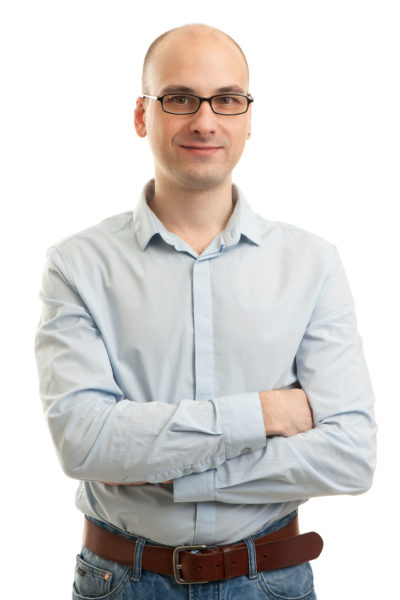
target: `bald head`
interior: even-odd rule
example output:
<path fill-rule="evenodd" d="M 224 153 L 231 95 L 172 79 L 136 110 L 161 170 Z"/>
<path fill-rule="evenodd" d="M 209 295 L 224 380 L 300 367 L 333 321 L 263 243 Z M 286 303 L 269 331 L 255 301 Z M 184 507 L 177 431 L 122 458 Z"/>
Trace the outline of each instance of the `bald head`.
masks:
<path fill-rule="evenodd" d="M 178 43 L 186 40 L 189 48 L 191 43 L 206 38 L 212 38 L 222 40 L 227 44 L 231 45 L 233 52 L 237 53 L 238 59 L 244 62 L 248 80 L 249 72 L 246 58 L 242 50 L 235 40 L 225 33 L 220 30 L 204 24 L 194 24 L 192 25 L 186 25 L 172 29 L 159 36 L 150 46 L 147 52 L 144 60 L 142 76 L 142 93 L 149 94 L 155 93 L 152 89 L 152 77 L 154 70 L 154 64 L 157 60 L 157 56 L 163 51 L 168 44 Z"/>

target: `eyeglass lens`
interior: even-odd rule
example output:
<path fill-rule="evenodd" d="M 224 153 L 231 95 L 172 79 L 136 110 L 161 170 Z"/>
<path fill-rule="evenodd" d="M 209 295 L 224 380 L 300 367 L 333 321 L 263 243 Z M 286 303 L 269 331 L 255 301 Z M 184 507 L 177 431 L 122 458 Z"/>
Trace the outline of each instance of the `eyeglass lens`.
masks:
<path fill-rule="evenodd" d="M 200 103 L 200 99 L 196 96 L 184 94 L 169 94 L 164 97 L 163 102 L 163 107 L 165 111 L 175 114 L 187 114 L 195 112 L 198 110 Z M 247 111 L 248 101 L 246 97 L 232 94 L 233 95 L 214 96 L 211 101 L 212 107 L 214 111 L 220 114 L 239 114 Z"/>

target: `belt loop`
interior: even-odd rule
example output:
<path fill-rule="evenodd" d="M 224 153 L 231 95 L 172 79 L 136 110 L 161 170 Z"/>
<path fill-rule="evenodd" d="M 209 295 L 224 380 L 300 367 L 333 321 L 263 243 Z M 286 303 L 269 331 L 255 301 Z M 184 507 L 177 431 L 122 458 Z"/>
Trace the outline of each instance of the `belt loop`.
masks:
<path fill-rule="evenodd" d="M 142 569 L 142 558 L 143 550 L 145 543 L 145 539 L 137 538 L 135 542 L 135 546 L 133 564 L 133 570 L 131 580 L 135 582 L 139 582 L 141 577 Z"/>
<path fill-rule="evenodd" d="M 256 552 L 254 543 L 252 538 L 248 538 L 244 540 L 247 547 L 248 558 L 249 566 L 249 576 L 248 574 L 249 579 L 253 579 L 257 578 L 257 569 Z"/>

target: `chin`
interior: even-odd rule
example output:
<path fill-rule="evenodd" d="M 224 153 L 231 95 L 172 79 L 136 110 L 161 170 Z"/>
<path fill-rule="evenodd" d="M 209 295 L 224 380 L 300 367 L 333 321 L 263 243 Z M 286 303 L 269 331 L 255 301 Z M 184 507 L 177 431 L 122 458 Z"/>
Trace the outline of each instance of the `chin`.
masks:
<path fill-rule="evenodd" d="M 222 174 L 220 173 L 197 173 L 179 172 L 181 173 L 174 172 L 174 179 L 178 181 L 179 184 L 192 189 L 203 190 L 211 189 L 223 185 L 231 175 L 231 172 Z"/>

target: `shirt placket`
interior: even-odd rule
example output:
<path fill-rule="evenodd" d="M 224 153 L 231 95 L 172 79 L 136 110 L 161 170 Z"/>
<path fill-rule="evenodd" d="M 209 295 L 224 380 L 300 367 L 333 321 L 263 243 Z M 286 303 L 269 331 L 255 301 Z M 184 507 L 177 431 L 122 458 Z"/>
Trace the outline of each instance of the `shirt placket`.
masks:
<path fill-rule="evenodd" d="M 193 267 L 193 307 L 194 329 L 195 373 L 195 401 L 211 399 L 214 394 L 214 354 L 213 331 L 212 294 L 210 271 L 212 259 L 220 254 L 214 252 L 213 254 L 197 258 Z M 215 540 L 216 512 L 216 503 L 208 501 L 196 503 L 195 527 L 193 544 L 211 543 L 210 540 Z"/>

